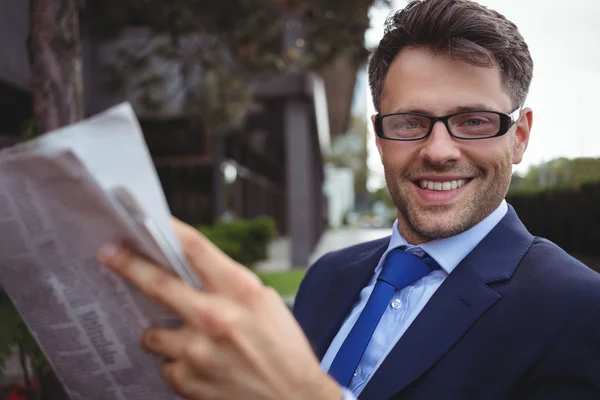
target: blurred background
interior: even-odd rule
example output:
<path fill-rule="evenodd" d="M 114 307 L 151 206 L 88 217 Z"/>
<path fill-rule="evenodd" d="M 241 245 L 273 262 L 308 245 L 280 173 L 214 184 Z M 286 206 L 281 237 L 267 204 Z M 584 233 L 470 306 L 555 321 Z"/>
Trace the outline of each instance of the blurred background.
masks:
<path fill-rule="evenodd" d="M 133 103 L 173 215 L 197 227 L 232 257 L 256 271 L 266 283 L 275 287 L 290 304 L 308 265 L 325 252 L 388 235 L 396 212 L 385 184 L 369 118 L 374 112 L 367 84 L 366 65 L 369 53 L 381 39 L 386 16 L 408 4 L 403 0 L 99 0 L 0 0 L 0 147 L 6 147 L 95 114 L 126 100 Z M 509 200 L 533 234 L 547 237 L 595 268 L 599 268 L 600 170 L 600 136 L 595 115 L 600 89 L 600 29 L 597 23 L 600 7 L 598 0 L 574 0 L 567 3 L 538 0 L 480 0 L 515 21 L 529 45 L 536 65 L 532 87 L 526 106 L 534 108 L 534 130 L 524 162 L 515 168 Z M 0 328 L 0 384 L 23 374 L 23 361 L 36 345 L 23 339 L 27 332 L 7 301 L 0 296 L 0 322 L 13 317 L 15 329 Z M 16 348 L 22 353 L 9 366 L 1 367 Z M 61 398 L 48 388 L 46 398 Z M 21 385 L 29 383 L 26 372 Z"/>

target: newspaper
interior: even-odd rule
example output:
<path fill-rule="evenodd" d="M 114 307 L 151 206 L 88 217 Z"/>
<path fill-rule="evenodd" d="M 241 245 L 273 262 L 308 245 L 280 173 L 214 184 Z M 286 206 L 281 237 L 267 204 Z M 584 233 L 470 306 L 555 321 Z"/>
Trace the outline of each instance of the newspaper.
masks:
<path fill-rule="evenodd" d="M 193 286 L 201 287 L 186 262 L 169 220 L 169 211 L 140 129 L 131 107 L 123 104 L 89 120 L 46 135 L 39 139 L 0 152 L 0 284 L 10 297 L 57 374 L 71 399 L 144 400 L 177 398 L 159 376 L 160 361 L 146 353 L 139 346 L 140 332 L 149 325 L 176 327 L 181 322 L 170 312 L 147 298 L 98 263 L 95 256 L 99 247 L 106 242 L 122 242 L 176 274 Z"/>

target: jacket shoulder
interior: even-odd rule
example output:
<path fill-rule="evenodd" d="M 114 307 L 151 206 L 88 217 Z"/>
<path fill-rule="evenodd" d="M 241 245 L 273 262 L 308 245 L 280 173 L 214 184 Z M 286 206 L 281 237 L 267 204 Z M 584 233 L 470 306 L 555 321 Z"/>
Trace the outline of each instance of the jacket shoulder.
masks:
<path fill-rule="evenodd" d="M 315 308 L 320 306 L 330 287 L 336 275 L 343 272 L 343 266 L 351 264 L 385 246 L 389 243 L 390 237 L 387 237 L 362 243 L 326 253 L 310 266 L 304 278 L 301 283 L 296 296 L 293 310 L 296 317 L 302 325 L 307 314 L 311 313 Z M 342 267 L 341 271 L 338 267 Z"/>
<path fill-rule="evenodd" d="M 534 312 L 529 313 L 529 320 L 543 325 L 543 333 L 535 337 L 538 342 L 545 341 L 547 345 L 534 364 L 515 389 L 514 397 L 521 399 L 547 399 L 570 398 L 585 399 L 600 398 L 600 379 L 597 373 L 600 363 L 600 303 L 600 274 L 568 254 L 557 245 L 546 239 L 536 237 L 532 246 L 525 259 L 525 269 L 532 267 L 534 278 L 529 286 L 528 300 L 538 305 Z M 533 311 L 531 304 L 526 304 L 523 308 Z"/>
<path fill-rule="evenodd" d="M 600 301 L 600 273 L 596 272 L 549 240 L 539 237 L 535 237 L 532 246 L 522 260 L 517 270 L 518 276 L 527 278 L 523 281 L 530 295 L 534 295 L 540 298 L 552 299 L 556 300 L 561 299 L 565 310 L 572 310 L 575 305 L 581 305 L 581 311 Z M 554 312 L 560 311 L 554 307 Z"/>
<path fill-rule="evenodd" d="M 324 255 L 311 265 L 309 271 L 314 270 L 317 274 L 331 272 L 334 268 L 327 268 L 333 265 L 342 265 L 351 263 L 365 256 L 387 244 L 390 240 L 390 236 L 350 246 L 337 250 L 329 252 Z"/>
<path fill-rule="evenodd" d="M 534 237 L 533 244 L 523 260 L 525 262 L 533 262 L 538 265 L 543 270 L 539 272 L 553 272 L 555 277 L 568 280 L 574 279 L 578 281 L 582 279 L 587 280 L 596 285 L 600 284 L 600 273 L 591 269 L 585 264 L 569 254 L 560 247 L 551 241 L 541 237 Z"/>
<path fill-rule="evenodd" d="M 303 289 L 303 286 L 310 285 L 313 280 L 319 280 L 326 275 L 334 274 L 336 270 L 335 266 L 350 264 L 358 259 L 367 255 L 389 243 L 390 236 L 350 246 L 337 250 L 326 253 L 310 266 L 304 279 L 303 280 L 299 290 L 299 295 Z"/>

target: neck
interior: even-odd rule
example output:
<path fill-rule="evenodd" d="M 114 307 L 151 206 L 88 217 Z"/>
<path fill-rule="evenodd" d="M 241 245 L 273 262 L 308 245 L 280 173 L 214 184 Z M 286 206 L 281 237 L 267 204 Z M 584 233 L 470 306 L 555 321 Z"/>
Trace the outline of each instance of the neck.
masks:
<path fill-rule="evenodd" d="M 398 212 L 398 228 L 399 232 L 404 240 L 409 244 L 413 246 L 417 246 L 428 242 L 432 240 L 432 239 L 421 235 L 414 230 L 404 219 L 402 215 Z"/>

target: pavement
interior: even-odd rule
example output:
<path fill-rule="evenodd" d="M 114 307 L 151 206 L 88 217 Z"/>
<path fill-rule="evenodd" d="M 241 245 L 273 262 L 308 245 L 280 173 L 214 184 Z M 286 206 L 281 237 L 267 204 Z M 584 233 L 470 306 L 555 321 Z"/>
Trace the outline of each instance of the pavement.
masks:
<path fill-rule="evenodd" d="M 383 229 L 343 228 L 344 229 L 327 230 L 322 236 L 314 251 L 311 255 L 309 261 L 309 265 L 303 266 L 298 266 L 306 268 L 320 257 L 328 252 L 336 250 L 356 244 L 385 237 L 391 234 L 391 228 Z M 280 237 L 272 242 L 269 248 L 269 259 L 259 263 L 255 267 L 257 271 L 266 272 L 286 271 L 292 268 L 290 260 L 290 251 L 291 253 L 290 240 L 288 237 Z"/>

